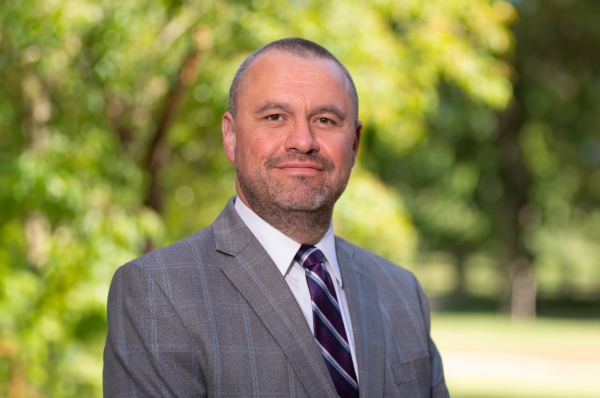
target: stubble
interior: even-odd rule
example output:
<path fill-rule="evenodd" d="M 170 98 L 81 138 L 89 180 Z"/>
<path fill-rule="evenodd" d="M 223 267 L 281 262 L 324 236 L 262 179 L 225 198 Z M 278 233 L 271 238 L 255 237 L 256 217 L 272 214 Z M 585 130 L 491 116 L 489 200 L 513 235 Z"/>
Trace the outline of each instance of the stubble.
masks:
<path fill-rule="evenodd" d="M 348 181 L 348 176 L 341 176 L 331 179 L 327 179 L 323 184 L 316 184 L 313 177 L 304 175 L 289 176 L 285 181 L 270 177 L 272 170 L 281 164 L 294 161 L 304 161 L 318 164 L 320 168 L 331 176 L 335 171 L 335 166 L 330 160 L 317 154 L 304 154 L 296 152 L 270 157 L 265 163 L 263 168 L 253 175 L 248 175 L 241 170 L 237 169 L 237 177 L 239 185 L 248 203 L 254 212 L 271 225 L 296 241 L 303 244 L 314 244 L 318 242 L 328 229 L 331 220 L 334 204 L 344 191 Z"/>

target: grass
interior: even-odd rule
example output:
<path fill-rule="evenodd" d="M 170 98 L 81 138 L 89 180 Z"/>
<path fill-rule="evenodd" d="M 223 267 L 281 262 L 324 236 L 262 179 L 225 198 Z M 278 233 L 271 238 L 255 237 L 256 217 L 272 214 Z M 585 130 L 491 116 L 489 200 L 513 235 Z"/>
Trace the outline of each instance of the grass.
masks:
<path fill-rule="evenodd" d="M 447 383 L 453 398 L 596 398 L 600 397 L 600 320 L 549 319 L 541 318 L 531 321 L 513 322 L 508 317 L 496 315 L 434 313 L 432 317 L 432 335 L 442 355 Z"/>

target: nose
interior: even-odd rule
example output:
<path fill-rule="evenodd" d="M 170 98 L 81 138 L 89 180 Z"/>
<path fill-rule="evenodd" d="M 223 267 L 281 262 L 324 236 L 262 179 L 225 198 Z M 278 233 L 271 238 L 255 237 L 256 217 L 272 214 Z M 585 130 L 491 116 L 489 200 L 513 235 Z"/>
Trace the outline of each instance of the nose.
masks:
<path fill-rule="evenodd" d="M 285 143 L 285 147 L 286 151 L 296 151 L 306 154 L 319 151 L 320 146 L 311 128 L 309 121 L 305 120 L 299 120 L 293 125 L 288 133 Z"/>

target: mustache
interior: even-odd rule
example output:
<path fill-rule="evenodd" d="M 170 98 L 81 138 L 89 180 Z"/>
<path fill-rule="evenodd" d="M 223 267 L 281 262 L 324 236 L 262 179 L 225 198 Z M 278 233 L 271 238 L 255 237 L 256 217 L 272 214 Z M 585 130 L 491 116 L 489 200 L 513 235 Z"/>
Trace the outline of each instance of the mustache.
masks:
<path fill-rule="evenodd" d="M 292 152 L 292 153 L 276 155 L 269 157 L 265 163 L 265 166 L 269 169 L 275 168 L 285 163 L 294 161 L 315 163 L 325 171 L 330 171 L 334 169 L 334 163 L 327 158 L 315 153 L 305 154 L 297 152 Z"/>

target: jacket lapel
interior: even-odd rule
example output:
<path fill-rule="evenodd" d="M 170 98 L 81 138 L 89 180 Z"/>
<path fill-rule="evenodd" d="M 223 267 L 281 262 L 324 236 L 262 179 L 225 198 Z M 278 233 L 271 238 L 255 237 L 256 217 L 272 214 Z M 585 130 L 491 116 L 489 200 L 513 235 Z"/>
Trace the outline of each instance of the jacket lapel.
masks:
<path fill-rule="evenodd" d="M 230 256 L 219 265 L 227 277 L 240 292 L 281 347 L 310 396 L 315 397 L 337 396 L 318 347 L 296 300 L 280 272 L 264 249 L 239 217 L 231 199 L 221 214 L 213 224 L 216 249 Z"/>
<path fill-rule="evenodd" d="M 353 328 L 359 377 L 359 390 L 361 398 L 383 397 L 385 368 L 385 347 L 383 329 L 375 282 L 373 276 L 365 264 L 359 266 L 354 259 L 354 254 L 348 249 L 348 245 L 336 237 L 336 249 Z"/>

